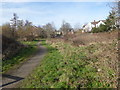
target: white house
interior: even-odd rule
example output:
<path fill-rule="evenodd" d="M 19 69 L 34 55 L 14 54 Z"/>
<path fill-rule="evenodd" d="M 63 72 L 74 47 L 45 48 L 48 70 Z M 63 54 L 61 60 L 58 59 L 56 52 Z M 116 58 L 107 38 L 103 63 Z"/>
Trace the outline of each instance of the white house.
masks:
<path fill-rule="evenodd" d="M 92 28 L 96 27 L 96 28 L 100 26 L 102 24 L 104 24 L 105 20 L 101 20 L 97 21 L 94 20 L 94 22 L 91 22 L 85 25 L 83 25 L 83 31 L 81 32 L 89 32 L 93 29 Z"/>

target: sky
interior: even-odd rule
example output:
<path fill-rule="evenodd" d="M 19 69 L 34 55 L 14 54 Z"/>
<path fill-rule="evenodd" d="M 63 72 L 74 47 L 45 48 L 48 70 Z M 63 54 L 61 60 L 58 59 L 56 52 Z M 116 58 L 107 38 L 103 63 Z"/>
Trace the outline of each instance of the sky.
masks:
<path fill-rule="evenodd" d="M 32 22 L 34 26 L 35 24 L 36 26 L 41 25 L 39 26 L 44 25 L 48 23 L 54 22 L 56 29 L 59 29 L 63 21 L 63 20 L 69 23 L 70 23 L 73 28 L 77 25 L 79 25 L 81 26 L 87 23 L 91 22 L 95 20 L 105 20 L 109 14 L 109 13 L 111 9 L 109 6 L 111 3 L 109 2 L 3 2 L 1 3 L 0 4 L 0 12 L 2 12 L 2 17 L 0 21 L 0 25 L 5 24 L 3 23 L 9 22 L 12 17 L 13 17 L 13 13 L 17 13 L 18 16 L 20 20 L 28 20 Z"/>

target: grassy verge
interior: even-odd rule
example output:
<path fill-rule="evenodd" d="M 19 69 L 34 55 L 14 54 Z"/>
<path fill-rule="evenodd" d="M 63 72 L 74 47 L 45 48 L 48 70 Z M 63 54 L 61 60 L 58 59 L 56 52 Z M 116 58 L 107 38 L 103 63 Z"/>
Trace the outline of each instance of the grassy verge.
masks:
<path fill-rule="evenodd" d="M 8 71 L 10 69 L 17 66 L 14 65 L 17 65 L 28 59 L 28 57 L 32 55 L 34 52 L 35 54 L 35 52 L 37 49 L 37 44 L 36 46 L 37 42 L 38 41 L 28 41 L 26 42 L 22 42 L 23 44 L 28 45 L 28 46 L 21 49 L 15 56 L 8 60 L 4 60 L 2 63 L 2 73 L 4 73 Z"/>
<path fill-rule="evenodd" d="M 99 58 L 99 56 L 103 47 L 103 44 L 93 44 L 88 46 L 82 47 L 75 47 L 69 44 L 68 44 L 61 42 L 52 43 L 51 45 L 45 44 L 45 42 L 42 42 L 42 44 L 46 46 L 48 49 L 48 53 L 44 58 L 40 64 L 37 68 L 28 78 L 23 81 L 20 87 L 25 88 L 99 88 L 97 87 L 106 88 L 110 88 L 108 87 L 115 88 L 116 86 L 116 79 L 115 70 L 111 67 L 109 66 L 109 62 L 113 62 L 112 61 L 109 56 L 109 59 L 108 57 L 104 58 L 100 56 Z M 113 50 L 116 43 L 112 43 L 107 46 L 107 49 L 112 49 Z M 106 49 L 106 47 L 103 48 Z M 104 54 L 103 56 L 105 56 Z"/>
<path fill-rule="evenodd" d="M 37 88 L 50 87 L 53 83 L 54 85 L 54 82 L 58 79 L 57 77 L 64 72 L 60 71 L 62 72 L 56 72 L 58 71 L 57 66 L 63 59 L 61 55 L 60 54 L 57 49 L 54 48 L 49 45 L 46 44 L 45 41 L 42 41 L 42 45 L 46 46 L 48 48 L 48 52 L 46 56 L 44 57 L 39 67 L 37 67 L 37 68 L 28 78 L 23 81 L 21 86 L 19 87 L 30 88 L 35 88 L 33 87 Z"/>

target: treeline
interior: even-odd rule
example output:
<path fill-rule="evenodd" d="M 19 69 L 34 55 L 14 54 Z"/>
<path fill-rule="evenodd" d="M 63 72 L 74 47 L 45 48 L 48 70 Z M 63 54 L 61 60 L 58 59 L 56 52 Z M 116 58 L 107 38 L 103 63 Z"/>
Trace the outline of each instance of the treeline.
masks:
<path fill-rule="evenodd" d="M 20 42 L 23 41 L 31 41 L 35 40 L 39 38 L 51 38 L 55 37 L 55 27 L 53 23 L 48 23 L 45 25 L 41 27 L 42 26 L 36 26 L 32 24 L 33 23 L 27 20 L 23 21 L 25 20 L 20 20 L 15 12 L 13 15 L 13 18 L 9 21 L 11 22 L 6 23 L 1 26 L 2 28 L 2 34 L 1 32 L 2 40 L 2 60 L 5 60 L 10 58 L 17 54 L 21 49 L 29 47 L 24 45 Z"/>
<path fill-rule="evenodd" d="M 33 23 L 27 20 L 26 21 L 22 20 L 19 20 L 17 14 L 15 13 L 14 12 L 13 17 L 10 21 L 10 23 L 3 24 L 2 27 L 2 35 L 9 38 L 17 40 L 18 40 L 22 41 L 20 40 L 29 41 L 34 40 L 36 38 L 40 38 L 38 37 L 43 38 L 51 38 L 55 36 L 55 27 L 53 23 L 49 23 L 41 27 L 42 26 L 36 26 L 32 24 Z"/>
<path fill-rule="evenodd" d="M 117 23 L 116 16 L 114 15 L 116 15 L 114 11 L 110 12 L 110 14 L 107 19 L 106 18 L 105 24 L 102 24 L 98 27 L 94 27 L 92 30 L 93 33 L 104 32 L 106 32 L 114 30 L 118 30 L 119 29 L 119 25 Z"/>

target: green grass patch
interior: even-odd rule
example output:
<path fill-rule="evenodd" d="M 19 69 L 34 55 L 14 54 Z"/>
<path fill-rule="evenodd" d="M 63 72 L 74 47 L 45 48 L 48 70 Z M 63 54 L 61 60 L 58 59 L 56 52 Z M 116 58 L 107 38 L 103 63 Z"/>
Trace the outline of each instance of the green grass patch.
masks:
<path fill-rule="evenodd" d="M 58 81 L 58 78 L 60 74 L 61 76 L 62 72 L 59 72 L 58 69 L 57 65 L 61 62 L 63 58 L 62 57 L 58 51 L 58 50 L 54 48 L 49 45 L 46 44 L 45 41 L 42 41 L 42 45 L 46 46 L 48 48 L 48 52 L 47 54 L 42 61 L 40 65 L 33 73 L 34 74 L 30 74 L 32 75 L 24 81 L 22 82 L 25 84 L 22 84 L 22 87 L 29 88 L 35 88 L 33 87 L 37 88 L 50 87 L 53 83 L 54 85 L 54 82 Z"/>
<path fill-rule="evenodd" d="M 21 83 L 20 87 L 23 88 L 99 88 L 97 87 L 105 88 L 112 87 L 108 81 L 102 80 L 101 75 L 100 77 L 98 73 L 106 73 L 106 71 L 100 71 L 98 72 L 98 68 L 96 67 L 94 63 L 97 63 L 99 60 L 94 57 L 89 58 L 88 55 L 88 54 L 92 54 L 91 55 L 98 50 L 98 46 L 100 45 L 92 45 L 85 47 L 76 47 L 72 46 L 69 44 L 59 42 L 49 45 L 48 43 L 47 45 L 45 41 L 42 41 L 42 45 L 43 45 L 48 48 L 48 52 L 47 54 L 43 59 L 38 67 L 34 70 L 32 74 Z M 111 77 L 113 73 L 110 68 L 110 70 L 107 77 Z M 103 65 L 102 67 L 104 67 Z M 103 75 L 105 74 L 101 74 Z"/>
<path fill-rule="evenodd" d="M 37 43 L 39 42 L 35 41 L 28 41 L 24 42 L 20 42 L 26 45 L 29 45 L 27 47 L 23 47 L 16 55 L 13 55 L 15 56 L 10 59 L 2 61 L 2 73 L 4 73 L 15 66 L 16 65 L 17 65 L 28 59 L 28 57 L 32 55 L 34 52 L 35 54 L 35 52 L 37 49 Z"/>

